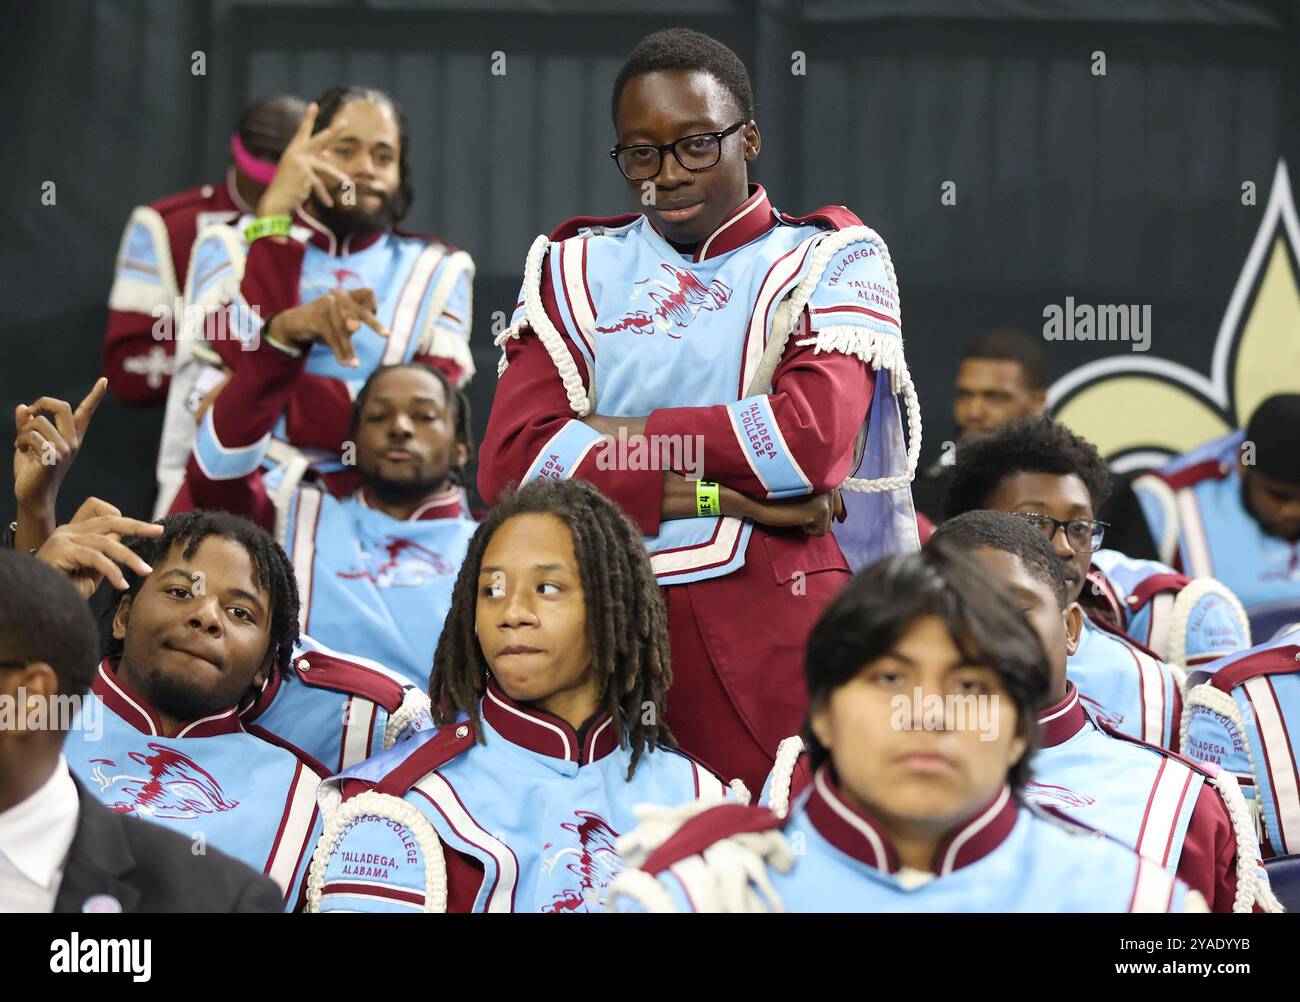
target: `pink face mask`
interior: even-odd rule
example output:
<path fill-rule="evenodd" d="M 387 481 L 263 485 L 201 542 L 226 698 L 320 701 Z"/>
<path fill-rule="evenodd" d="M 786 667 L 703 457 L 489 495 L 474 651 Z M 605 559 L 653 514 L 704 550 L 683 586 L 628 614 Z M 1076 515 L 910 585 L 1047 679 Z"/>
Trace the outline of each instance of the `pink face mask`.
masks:
<path fill-rule="evenodd" d="M 265 186 L 270 184 L 276 173 L 277 165 L 254 157 L 244 146 L 237 131 L 231 135 L 231 152 L 237 168 L 253 181 L 258 184 Z"/>

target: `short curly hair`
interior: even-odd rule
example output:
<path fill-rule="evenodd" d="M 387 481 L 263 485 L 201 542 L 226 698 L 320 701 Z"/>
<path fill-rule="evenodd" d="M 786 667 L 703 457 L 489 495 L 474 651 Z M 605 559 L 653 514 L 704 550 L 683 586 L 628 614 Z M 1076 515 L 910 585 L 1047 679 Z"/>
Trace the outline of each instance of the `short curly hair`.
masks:
<path fill-rule="evenodd" d="M 1017 473 L 1038 473 L 1063 476 L 1076 475 L 1087 487 L 1094 513 L 1100 509 L 1110 494 L 1111 480 L 1107 464 L 1094 445 L 1050 417 L 1037 415 L 1006 423 L 993 431 L 960 443 L 945 497 L 945 518 L 951 518 L 968 511 L 984 509 L 1003 481 Z"/>
<path fill-rule="evenodd" d="M 616 126 L 621 95 L 627 84 L 632 78 L 648 73 L 671 70 L 683 70 L 704 72 L 715 79 L 733 96 L 745 121 L 753 120 L 755 110 L 752 83 L 744 63 L 734 51 L 720 41 L 698 31 L 682 27 L 675 27 L 653 33 L 643 38 L 628 56 L 615 81 L 611 101 L 611 114 Z"/>

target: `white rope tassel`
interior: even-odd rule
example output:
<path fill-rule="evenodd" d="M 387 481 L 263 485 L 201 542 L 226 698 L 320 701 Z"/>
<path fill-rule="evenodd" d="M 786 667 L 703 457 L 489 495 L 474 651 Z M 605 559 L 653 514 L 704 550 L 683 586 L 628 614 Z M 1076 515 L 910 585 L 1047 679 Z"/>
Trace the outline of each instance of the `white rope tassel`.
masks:
<path fill-rule="evenodd" d="M 1266 872 L 1262 872 L 1259 864 L 1260 848 L 1255 836 L 1249 807 L 1233 774 L 1221 768 L 1211 767 L 1213 785 L 1217 788 L 1229 813 L 1236 839 L 1236 873 L 1237 885 L 1233 908 L 1234 913 L 1251 913 L 1257 902 L 1265 912 L 1281 912 L 1285 910 L 1272 891 Z"/>
<path fill-rule="evenodd" d="M 383 750 L 391 748 L 407 727 L 422 714 L 431 713 L 431 702 L 429 697 L 419 689 L 412 687 L 405 691 L 401 704 L 388 718 L 385 728 L 383 743 Z"/>
<path fill-rule="evenodd" d="M 633 831 L 620 837 L 617 842 L 618 853 L 629 868 L 641 867 L 652 852 L 674 835 L 689 819 L 725 801 L 715 797 L 691 801 L 676 807 L 666 807 L 648 804 L 634 806 L 637 826 Z"/>
<path fill-rule="evenodd" d="M 740 778 L 734 778 L 728 785 L 740 806 L 749 806 L 752 801 L 752 795 L 745 783 Z"/>
<path fill-rule="evenodd" d="M 546 235 L 539 235 L 532 244 L 526 258 L 524 278 L 525 320 L 504 330 L 494 338 L 494 344 L 503 350 L 498 365 L 498 377 L 507 369 L 505 344 L 509 339 L 518 337 L 525 326 L 530 327 L 545 347 L 562 380 L 571 409 L 577 417 L 584 417 L 591 412 L 591 402 L 583 386 L 581 376 L 560 334 L 547 315 L 541 299 L 541 270 L 550 242 Z"/>
<path fill-rule="evenodd" d="M 338 793 L 326 786 L 319 797 L 326 817 L 323 833 L 313 853 L 308 875 L 305 912 L 319 913 L 326 869 L 330 858 L 354 822 L 362 817 L 375 816 L 393 821 L 406 827 L 412 834 L 424 854 L 425 898 L 423 911 L 445 913 L 447 908 L 447 884 L 445 860 L 440 839 L 431 822 L 414 806 L 401 799 L 374 791 L 366 791 L 350 799 L 332 811 L 328 809 L 330 803 L 338 804 Z"/>
<path fill-rule="evenodd" d="M 884 493 L 908 487 L 914 479 L 919 460 L 922 440 L 922 425 L 919 401 L 905 360 L 902 340 L 898 337 L 847 325 L 835 325 L 818 332 L 817 337 L 798 341 L 799 345 L 813 344 L 815 354 L 825 351 L 835 351 L 857 357 L 877 371 L 883 369 L 889 372 L 896 392 L 901 394 L 906 412 L 908 441 L 905 470 L 902 474 L 873 479 L 849 477 L 841 485 L 841 490 L 859 493 Z"/>
<path fill-rule="evenodd" d="M 778 747 L 772 772 L 768 806 L 773 813 L 782 818 L 786 817 L 789 811 L 792 776 L 799 757 L 803 750 L 803 741 L 798 735 L 785 738 Z"/>

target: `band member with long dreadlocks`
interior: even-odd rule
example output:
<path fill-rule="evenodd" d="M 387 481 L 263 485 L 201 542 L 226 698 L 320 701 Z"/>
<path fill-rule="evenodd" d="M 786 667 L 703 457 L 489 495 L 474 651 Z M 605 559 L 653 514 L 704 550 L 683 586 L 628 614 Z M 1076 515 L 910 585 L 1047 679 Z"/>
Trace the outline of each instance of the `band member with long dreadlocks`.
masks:
<path fill-rule="evenodd" d="M 121 240 L 109 302 L 109 317 L 101 365 L 117 399 L 132 405 L 160 405 L 166 400 L 181 320 L 175 309 L 184 289 L 192 247 L 198 234 L 211 225 L 233 223 L 242 216 L 251 216 L 274 175 L 278 161 L 302 120 L 307 104 L 301 98 L 282 95 L 260 99 L 245 109 L 230 139 L 230 164 L 221 184 L 207 184 L 134 208 Z"/>
<path fill-rule="evenodd" d="M 296 366 L 302 374 L 270 431 L 272 440 L 258 461 L 277 479 L 299 479 L 308 470 L 345 495 L 356 483 L 343 451 L 354 396 L 371 372 L 382 365 L 418 360 L 442 369 L 460 387 L 474 374 L 469 344 L 473 263 L 469 256 L 438 237 L 396 229 L 413 202 L 410 136 L 405 111 L 391 96 L 368 87 L 338 86 L 310 105 L 257 209 L 257 218 L 212 228 L 198 236 L 186 289 L 187 311 L 193 324 L 180 346 L 159 464 L 159 512 L 197 507 L 181 483 L 197 434 L 206 474 L 215 480 L 249 473 L 249 447 L 258 442 L 239 421 L 240 411 L 257 404 L 243 392 L 247 385 L 222 385 L 233 369 Z"/>
<path fill-rule="evenodd" d="M 642 827 L 619 842 L 627 864 L 609 891 L 614 910 L 695 911 L 1105 912 L 1206 910 L 1202 895 L 1121 843 L 1025 802 L 1023 792 L 1041 735 L 1037 714 L 1051 683 L 1042 645 L 1007 589 L 967 556 L 933 543 L 922 553 L 890 557 L 861 572 L 825 611 L 808 640 L 806 672 L 811 709 L 804 732 L 814 781 L 783 818 L 768 809 L 726 805 L 707 808 L 641 809 Z"/>
<path fill-rule="evenodd" d="M 663 718 L 672 669 L 664 609 L 638 528 L 613 503 L 583 481 L 543 481 L 506 495 L 476 533 L 460 573 L 434 665 L 430 692 L 441 726 L 324 783 L 318 796 L 327 822 L 312 864 L 308 889 L 309 911 L 596 911 L 620 862 L 614 842 L 635 825 L 634 804 L 673 807 L 698 799 L 722 800 L 727 789 L 714 774 L 679 752 Z"/>
<path fill-rule="evenodd" d="M 237 370 L 217 407 L 226 408 L 225 394 L 232 386 L 250 406 L 229 412 L 226 419 L 248 442 L 243 477 L 209 478 L 206 439 L 199 438 L 189 465 L 189 491 L 199 505 L 242 514 L 275 533 L 288 551 L 296 570 L 302 606 L 301 629 L 323 644 L 380 662 L 409 679 L 422 693 L 428 690 L 429 672 L 460 564 L 477 524 L 463 511 L 465 472 L 472 455 L 469 398 L 439 369 L 414 362 L 379 367 L 363 385 L 354 404 L 349 432 L 357 486 L 346 496 L 335 496 L 321 482 L 269 481 L 261 466 L 277 416 L 303 375 L 302 361 L 285 357 Z"/>
<path fill-rule="evenodd" d="M 897 281 L 885 241 L 843 206 L 826 206 L 803 218 L 778 212 L 748 173 L 762 146 L 748 71 L 733 50 L 701 33 L 676 27 L 644 38 L 624 63 L 611 98 L 617 141 L 610 154 L 640 215 L 572 219 L 531 246 L 512 325 L 496 339 L 504 354 L 480 466 L 479 491 L 491 503 L 509 484 L 543 478 L 586 478 L 622 506 L 641 529 L 668 607 L 675 672 L 670 724 L 684 747 L 725 775 L 761 783 L 779 741 L 799 726 L 805 707 L 798 679 L 803 640 L 824 604 L 849 580 L 850 567 L 920 545 L 908 486 L 920 445 L 919 409 L 903 357 Z M 901 419 L 905 410 L 912 431 L 905 448 Z"/>

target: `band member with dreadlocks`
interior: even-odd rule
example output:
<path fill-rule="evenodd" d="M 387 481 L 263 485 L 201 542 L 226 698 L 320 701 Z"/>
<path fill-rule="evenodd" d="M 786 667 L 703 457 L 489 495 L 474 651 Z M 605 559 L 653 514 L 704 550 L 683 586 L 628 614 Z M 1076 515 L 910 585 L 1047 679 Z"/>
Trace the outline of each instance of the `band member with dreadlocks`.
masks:
<path fill-rule="evenodd" d="M 849 580 L 850 566 L 919 544 L 908 486 L 920 444 L 919 413 L 902 353 L 898 290 L 884 241 L 843 206 L 827 206 L 804 218 L 779 213 L 748 173 L 762 146 L 748 72 L 736 53 L 707 35 L 677 27 L 645 38 L 628 57 L 615 83 L 611 107 L 618 140 L 610 154 L 641 214 L 570 220 L 534 243 L 525 260 L 523 289 L 510 327 L 497 339 L 505 354 L 482 453 L 479 490 L 490 503 L 512 482 L 576 477 L 588 480 L 623 507 L 641 529 L 668 607 L 675 671 L 670 723 L 685 748 L 724 774 L 758 783 L 768 770 L 778 741 L 797 727 L 805 709 L 798 674 L 804 638 L 824 604 Z M 900 414 L 905 405 L 913 433 L 905 451 Z M 837 538 L 827 530 L 847 506 Z"/>
<path fill-rule="evenodd" d="M 1202 895 L 1124 845 L 1026 802 L 1022 795 L 1041 736 L 1037 715 L 1051 682 L 1041 643 L 1006 589 L 964 555 L 932 543 L 921 553 L 888 558 L 860 573 L 826 610 L 808 640 L 806 674 L 811 710 L 804 732 L 814 781 L 783 818 L 764 808 L 725 805 L 706 810 L 642 811 L 643 827 L 619 842 L 628 866 L 609 889 L 614 910 L 691 911 L 1156 912 L 1206 909 Z"/>
<path fill-rule="evenodd" d="M 353 397 L 374 369 L 417 359 L 442 369 L 460 387 L 474 374 L 469 339 L 473 261 L 438 237 L 396 230 L 413 201 L 409 132 L 405 112 L 389 95 L 366 87 L 333 87 L 309 108 L 253 218 L 233 227 L 217 226 L 198 236 L 186 291 L 187 313 L 204 316 L 181 342 L 159 464 L 160 511 L 180 511 L 197 506 L 180 483 L 197 433 L 210 478 L 244 475 L 246 450 L 257 440 L 245 438 L 236 414 L 256 402 L 221 381 L 233 370 L 281 366 L 286 358 L 296 361 L 302 374 L 270 431 L 273 439 L 261 462 L 278 477 L 299 478 L 308 469 L 326 480 L 350 480 L 345 445 Z M 225 397 L 225 408 L 207 409 L 214 395 Z"/>
<path fill-rule="evenodd" d="M 64 750 L 73 776 L 110 809 L 150 820 L 187 836 L 198 854 L 208 843 L 271 877 L 281 887 L 287 907 L 296 906 L 311 846 L 320 828 L 314 794 L 320 778 L 314 763 L 247 731 L 239 714 L 239 703 L 273 674 L 288 671 L 297 635 L 298 600 L 291 565 L 272 538 L 245 520 L 221 513 L 194 512 L 166 519 L 160 536 L 128 539 L 135 559 L 123 559 L 125 592 L 106 612 L 108 643 L 80 715 L 100 722 L 98 729 L 82 726 L 69 732 Z"/>
<path fill-rule="evenodd" d="M 617 506 L 581 480 L 533 483 L 505 496 L 476 533 L 462 568 L 435 660 L 430 692 L 440 727 L 326 782 L 319 796 L 327 823 L 311 867 L 308 910 L 550 912 L 598 910 L 607 884 L 621 866 L 614 841 L 637 824 L 633 809 L 638 803 L 673 807 L 698 799 L 722 800 L 726 789 L 713 773 L 679 752 L 662 716 L 672 673 L 665 613 L 639 532 Z"/>
<path fill-rule="evenodd" d="M 464 473 L 472 455 L 469 400 L 441 370 L 413 362 L 377 368 L 357 394 L 347 435 L 352 447 L 351 493 L 336 497 L 323 483 L 271 478 L 261 471 L 273 424 L 303 374 L 303 360 L 279 356 L 262 365 L 238 369 L 212 408 L 247 446 L 238 457 L 213 451 L 210 439 L 200 436 L 189 464 L 189 485 L 195 503 L 245 515 L 276 534 L 290 554 L 298 577 L 304 631 L 323 644 L 377 661 L 402 674 L 424 693 L 456 575 L 477 523 L 464 514 Z M 222 466 L 230 476 L 215 477 L 209 471 Z M 248 402 L 243 408 L 233 406 L 234 398 Z"/>
<path fill-rule="evenodd" d="M 102 369 L 119 401 L 133 405 L 160 405 L 166 400 L 181 319 L 175 312 L 186 282 L 191 250 L 197 235 L 209 225 L 234 223 L 239 217 L 252 215 L 276 171 L 276 165 L 302 119 L 306 105 L 301 98 L 281 95 L 257 100 L 244 111 L 230 141 L 230 163 L 222 184 L 207 184 L 134 208 L 123 233 L 109 300 L 109 321 L 103 348 Z"/>

